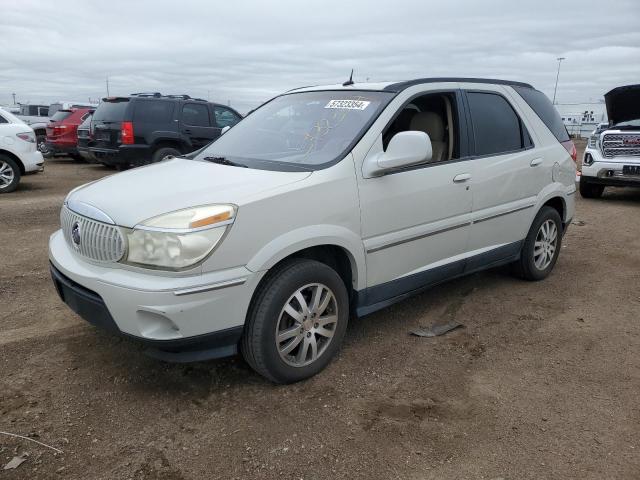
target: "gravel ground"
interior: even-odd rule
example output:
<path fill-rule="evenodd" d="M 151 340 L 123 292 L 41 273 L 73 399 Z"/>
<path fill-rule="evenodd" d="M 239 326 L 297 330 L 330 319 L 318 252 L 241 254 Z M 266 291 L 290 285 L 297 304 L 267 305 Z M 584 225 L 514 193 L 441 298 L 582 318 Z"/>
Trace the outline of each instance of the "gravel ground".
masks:
<path fill-rule="evenodd" d="M 25 177 L 18 192 L 0 196 L 0 242 L 3 251 L 0 274 L 0 431 L 28 436 L 65 452 L 61 454 L 32 442 L 0 434 L 0 467 L 24 453 L 27 461 L 14 470 L 0 470 L 2 479 L 197 479 L 204 478 L 299 479 L 483 479 L 635 479 L 640 478 L 640 191 L 609 188 L 602 200 L 577 200 L 577 212 L 553 275 L 540 284 L 516 280 L 503 268 L 456 280 L 350 324 L 342 352 L 326 371 L 311 380 L 290 386 L 274 386 L 252 372 L 240 358 L 186 365 L 165 364 L 145 357 L 137 346 L 96 330 L 76 316 L 58 299 L 48 275 L 47 236 L 58 228 L 58 209 L 66 193 L 75 186 L 114 172 L 101 167 L 56 158 L 47 162 L 46 173 Z M 407 331 L 445 318 L 460 320 L 466 327 L 437 338 L 416 338 Z"/>

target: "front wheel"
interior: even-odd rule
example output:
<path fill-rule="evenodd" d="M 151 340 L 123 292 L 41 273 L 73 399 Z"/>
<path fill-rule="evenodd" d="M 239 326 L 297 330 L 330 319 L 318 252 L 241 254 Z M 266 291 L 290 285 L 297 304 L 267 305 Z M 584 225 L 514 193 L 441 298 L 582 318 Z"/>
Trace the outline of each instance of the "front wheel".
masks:
<path fill-rule="evenodd" d="M 520 259 L 514 265 L 517 274 L 527 280 L 537 281 L 546 278 L 552 270 L 557 260 L 560 251 L 562 240 L 562 222 L 559 214 L 556 209 L 546 206 L 539 211 L 534 220 L 522 247 Z"/>
<path fill-rule="evenodd" d="M 291 383 L 311 377 L 326 367 L 338 350 L 346 330 L 349 313 L 349 305 L 347 289 L 337 272 L 323 263 L 306 259 L 297 259 L 283 265 L 271 274 L 257 293 L 250 311 L 242 342 L 242 354 L 253 369 L 275 383 Z"/>

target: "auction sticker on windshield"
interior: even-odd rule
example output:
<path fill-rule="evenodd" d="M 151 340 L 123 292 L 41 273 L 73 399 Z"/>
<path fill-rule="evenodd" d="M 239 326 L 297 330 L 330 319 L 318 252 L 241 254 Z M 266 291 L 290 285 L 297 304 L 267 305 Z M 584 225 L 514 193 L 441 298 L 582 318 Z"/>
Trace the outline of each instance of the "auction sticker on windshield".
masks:
<path fill-rule="evenodd" d="M 359 110 L 363 110 L 371 103 L 370 101 L 354 100 L 330 100 L 324 108 L 343 109 Z"/>

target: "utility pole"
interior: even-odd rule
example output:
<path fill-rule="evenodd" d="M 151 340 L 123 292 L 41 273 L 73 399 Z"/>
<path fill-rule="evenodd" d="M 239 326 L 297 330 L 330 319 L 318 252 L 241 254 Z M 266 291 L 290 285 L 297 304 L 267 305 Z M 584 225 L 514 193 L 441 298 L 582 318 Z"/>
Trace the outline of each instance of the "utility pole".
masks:
<path fill-rule="evenodd" d="M 13 104 L 15 107 L 16 103 L 16 93 L 12 93 L 13 99 Z"/>
<path fill-rule="evenodd" d="M 109 79 L 107 75 L 106 77 L 106 85 L 107 97 L 111 96 L 110 95 L 109 90 Z"/>
<path fill-rule="evenodd" d="M 557 75 L 555 84 L 553 100 L 553 103 L 555 106 L 556 102 L 556 95 L 558 83 L 561 62 L 567 58 L 563 57 L 559 57 L 557 58 L 558 64 Z"/>

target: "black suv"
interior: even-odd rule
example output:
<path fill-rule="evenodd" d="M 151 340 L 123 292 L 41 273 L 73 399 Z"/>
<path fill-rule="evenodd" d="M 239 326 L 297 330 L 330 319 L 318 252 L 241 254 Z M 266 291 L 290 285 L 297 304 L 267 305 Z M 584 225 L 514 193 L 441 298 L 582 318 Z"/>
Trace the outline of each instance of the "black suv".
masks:
<path fill-rule="evenodd" d="M 119 168 L 142 165 L 160 161 L 166 157 L 184 154 L 200 149 L 219 137 L 223 128 L 235 125 L 242 117 L 231 108 L 183 95 L 162 95 L 158 93 L 139 93 L 124 97 L 112 97 L 104 98 L 92 117 L 90 128 L 91 134 L 89 149 L 98 162 Z"/>

